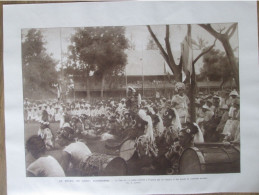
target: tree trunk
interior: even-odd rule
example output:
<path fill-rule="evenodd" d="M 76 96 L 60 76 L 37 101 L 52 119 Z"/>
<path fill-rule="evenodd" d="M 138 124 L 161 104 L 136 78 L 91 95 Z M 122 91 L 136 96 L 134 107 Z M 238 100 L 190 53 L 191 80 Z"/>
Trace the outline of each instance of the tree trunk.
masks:
<path fill-rule="evenodd" d="M 179 66 L 178 70 L 173 73 L 174 74 L 174 78 L 176 82 L 182 82 L 182 71 L 180 70 L 183 70 L 179 67 L 181 66 Z"/>
<path fill-rule="evenodd" d="M 90 85 L 89 78 L 87 75 L 86 79 L 86 83 L 87 93 L 87 98 L 90 103 L 91 98 L 90 93 Z"/>
<path fill-rule="evenodd" d="M 105 81 L 105 77 L 106 76 L 102 75 L 101 82 L 101 97 L 103 100 L 103 94 Z"/>
<path fill-rule="evenodd" d="M 173 72 L 175 80 L 178 82 L 182 82 L 182 58 L 180 61 L 178 65 L 175 63 L 173 55 L 171 48 L 170 41 L 169 39 L 170 35 L 169 25 L 166 25 L 166 33 L 165 38 L 166 52 L 165 50 L 159 41 L 149 25 L 147 25 L 148 30 L 151 36 L 159 49 L 161 54 L 171 70 Z"/>
<path fill-rule="evenodd" d="M 230 66 L 234 75 L 234 78 L 236 82 L 237 87 L 239 90 L 239 68 L 234 56 L 233 50 L 231 46 L 229 41 L 231 37 L 235 31 L 237 26 L 237 24 L 233 24 L 226 32 L 225 34 L 222 34 L 215 31 L 211 26 L 212 25 L 201 24 L 198 26 L 200 26 L 207 31 L 221 42 L 224 48 L 229 61 Z M 230 32 L 231 31 L 233 32 Z"/>
<path fill-rule="evenodd" d="M 236 81 L 237 88 L 239 89 L 239 73 L 238 64 L 236 62 L 233 51 L 231 47 L 228 39 L 224 40 L 224 39 L 220 42 L 222 42 L 223 46 L 228 57 L 229 63 L 233 72 L 235 81 Z"/>
<path fill-rule="evenodd" d="M 195 105 L 196 89 L 196 77 L 194 63 L 192 63 L 192 71 L 191 80 L 189 93 L 190 93 L 190 120 L 192 123 L 195 122 L 196 122 L 196 112 Z"/>

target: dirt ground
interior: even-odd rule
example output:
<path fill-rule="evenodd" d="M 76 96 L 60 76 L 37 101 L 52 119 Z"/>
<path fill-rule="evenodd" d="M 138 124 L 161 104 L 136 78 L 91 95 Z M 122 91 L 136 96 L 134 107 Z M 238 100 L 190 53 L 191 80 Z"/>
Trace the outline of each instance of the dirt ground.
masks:
<path fill-rule="evenodd" d="M 115 156 L 119 156 L 119 148 L 113 149 L 105 147 L 105 141 L 102 141 L 99 139 L 94 140 L 88 139 L 86 140 L 85 141 L 87 146 L 88 146 L 92 153 L 106 154 L 109 155 Z M 126 163 L 127 170 L 127 174 L 125 175 L 143 175 L 149 174 L 147 175 L 151 174 L 146 172 L 142 173 L 139 168 L 142 163 L 145 162 L 145 164 L 150 165 L 150 162 L 145 160 L 140 160 L 135 151 L 135 153 L 132 158 L 128 161 Z M 32 135 L 37 135 L 38 130 L 40 125 L 39 123 L 25 123 L 25 128 L 24 139 L 25 143 Z M 61 158 L 61 154 L 62 148 L 58 150 L 48 151 L 46 154 L 54 156 L 59 162 L 59 158 Z M 51 122 L 50 127 L 54 135 L 54 137 L 56 137 L 58 129 L 59 129 L 59 123 L 52 123 Z M 35 160 L 31 155 L 30 153 L 25 152 L 26 167 Z M 116 169 L 115 167 L 111 169 Z M 115 174 L 116 170 L 114 170 Z M 112 177 L 112 172 L 111 175 Z M 155 173 L 150 173 L 153 174 Z"/>
<path fill-rule="evenodd" d="M 109 149 L 105 147 L 105 141 L 101 141 L 100 139 L 93 140 L 89 139 L 85 140 L 84 140 L 91 151 L 93 153 L 105 154 L 115 156 L 119 156 L 119 149 Z M 37 135 L 37 134 L 40 124 L 35 122 L 36 123 L 25 123 L 24 143 L 33 135 Z M 61 152 L 63 148 L 56 150 L 48 151 L 45 153 L 52 156 L 54 156 L 59 162 L 61 158 Z M 31 154 L 26 151 L 25 153 L 26 167 L 27 167 L 35 160 L 31 155 Z M 54 135 L 54 137 L 56 137 L 58 129 L 59 129 L 59 123 L 52 123 L 51 122 L 50 127 Z"/>
<path fill-rule="evenodd" d="M 119 151 L 118 150 L 114 150 L 108 149 L 105 147 L 105 141 L 95 140 L 90 140 L 88 139 L 84 141 L 86 141 L 87 145 L 91 151 L 95 153 L 99 153 L 113 155 L 118 155 L 119 153 Z M 25 126 L 25 135 L 24 133 L 25 142 L 33 135 L 37 135 L 38 130 L 40 125 L 38 124 L 40 123 L 26 123 Z M 50 128 L 52 131 L 54 135 L 54 137 L 56 137 L 58 129 L 59 129 L 59 123 L 50 123 Z"/>

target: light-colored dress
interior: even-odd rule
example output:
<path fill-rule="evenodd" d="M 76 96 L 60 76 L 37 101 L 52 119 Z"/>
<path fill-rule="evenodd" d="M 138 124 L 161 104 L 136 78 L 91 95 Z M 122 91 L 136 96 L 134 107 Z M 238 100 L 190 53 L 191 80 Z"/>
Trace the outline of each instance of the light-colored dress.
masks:
<path fill-rule="evenodd" d="M 230 117 L 227 121 L 225 125 L 223 130 L 223 134 L 227 135 L 229 141 L 233 141 L 235 138 L 236 140 L 239 135 L 240 127 L 240 123 L 239 119 L 240 115 L 240 111 L 233 107 L 231 107 L 229 113 L 229 117 Z"/>
<path fill-rule="evenodd" d="M 185 95 L 181 96 L 178 94 L 177 94 L 172 97 L 172 101 L 171 102 L 173 106 L 174 104 L 174 107 L 177 111 L 181 121 L 181 123 L 185 123 L 187 119 L 189 114 L 188 113 L 188 104 L 190 103 L 189 98 Z"/>
<path fill-rule="evenodd" d="M 43 139 L 47 150 L 49 150 L 55 147 L 54 146 L 52 139 L 53 141 L 53 135 L 50 129 L 48 128 L 41 129 L 41 127 L 38 131 L 38 136 L 39 136 Z"/>

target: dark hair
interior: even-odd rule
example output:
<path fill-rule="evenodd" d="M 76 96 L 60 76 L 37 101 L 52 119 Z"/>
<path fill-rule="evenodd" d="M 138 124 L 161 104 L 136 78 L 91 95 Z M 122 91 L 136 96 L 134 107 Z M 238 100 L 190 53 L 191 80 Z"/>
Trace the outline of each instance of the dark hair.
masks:
<path fill-rule="evenodd" d="M 176 118 L 176 115 L 174 109 L 170 108 L 167 108 L 167 109 L 163 115 L 164 123 L 165 126 L 168 127 L 171 125 L 172 120 Z"/>
<path fill-rule="evenodd" d="M 49 128 L 49 124 L 45 124 L 41 123 L 40 126 L 41 129 L 44 129 Z"/>
<path fill-rule="evenodd" d="M 151 116 L 152 120 L 154 126 L 158 124 L 160 121 L 158 115 L 155 114 Z"/>
<path fill-rule="evenodd" d="M 27 141 L 26 144 L 26 148 L 35 158 L 39 155 L 37 154 L 44 153 L 46 149 L 46 147 L 44 141 L 40 136 L 35 135 L 31 136 Z"/>
<path fill-rule="evenodd" d="M 48 121 L 48 112 L 45 110 L 43 110 L 42 113 L 42 119 L 44 122 Z"/>
<path fill-rule="evenodd" d="M 71 118 L 67 113 L 64 117 L 64 122 L 68 122 L 72 119 Z"/>
<path fill-rule="evenodd" d="M 173 119 L 176 117 L 175 111 L 171 108 L 167 108 L 166 112 L 164 113 L 164 117 L 167 117 L 167 119 L 170 115 L 172 120 Z"/>
<path fill-rule="evenodd" d="M 193 123 L 187 122 L 187 123 L 182 126 L 184 126 L 183 129 L 184 132 L 190 134 L 194 135 L 199 131 L 197 125 L 196 127 Z M 188 131 L 189 128 L 189 133 Z"/>
<path fill-rule="evenodd" d="M 132 120 L 135 120 L 136 122 L 136 123 L 134 127 L 140 130 L 143 130 L 144 132 L 145 127 L 148 123 L 148 122 L 142 119 L 139 115 L 135 114 L 133 115 L 132 116 Z"/>
<path fill-rule="evenodd" d="M 154 105 L 153 109 L 156 114 L 158 111 L 158 110 Z"/>

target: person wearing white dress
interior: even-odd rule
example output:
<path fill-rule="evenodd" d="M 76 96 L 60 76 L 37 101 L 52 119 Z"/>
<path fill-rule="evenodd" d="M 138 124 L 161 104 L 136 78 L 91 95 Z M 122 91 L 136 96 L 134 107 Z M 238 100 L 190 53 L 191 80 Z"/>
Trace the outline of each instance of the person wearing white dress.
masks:
<path fill-rule="evenodd" d="M 180 82 L 175 85 L 175 89 L 177 93 L 177 94 L 172 97 L 171 104 L 177 111 L 178 114 L 180 118 L 180 120 L 182 124 L 187 122 L 189 115 L 188 108 L 189 110 L 189 103 L 190 103 L 189 99 L 184 93 L 185 87 L 184 83 L 180 83 Z"/>
<path fill-rule="evenodd" d="M 240 110 L 239 105 L 240 107 L 240 101 L 239 99 L 235 99 L 234 103 L 233 101 L 233 106 L 230 107 L 229 112 L 229 118 L 226 123 L 223 130 L 223 134 L 225 135 L 225 140 L 230 141 L 235 141 L 239 140 L 240 128 Z"/>

